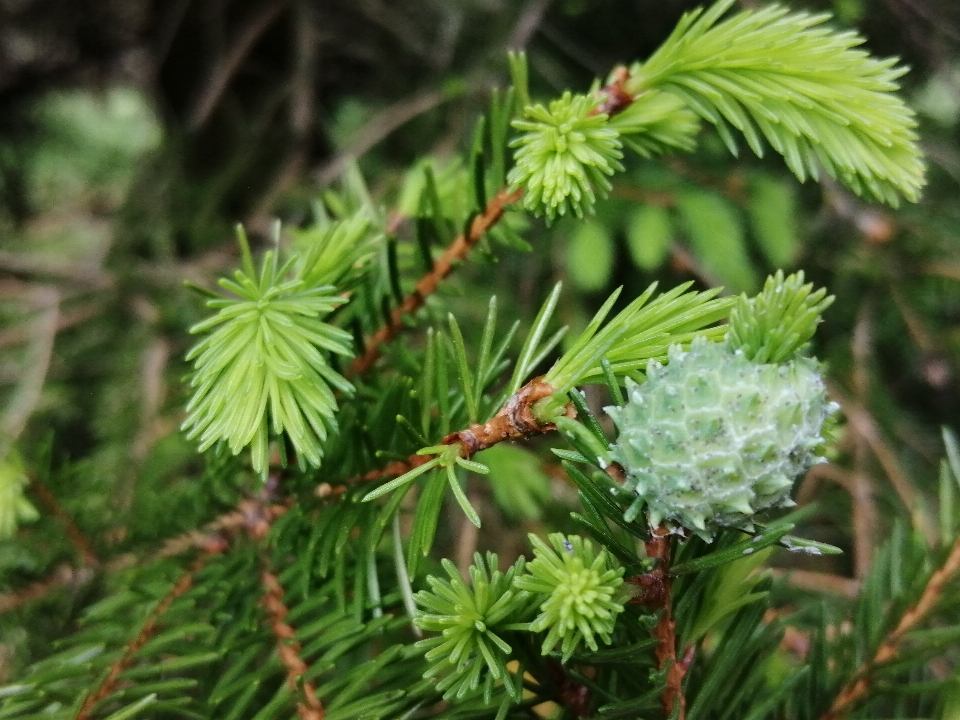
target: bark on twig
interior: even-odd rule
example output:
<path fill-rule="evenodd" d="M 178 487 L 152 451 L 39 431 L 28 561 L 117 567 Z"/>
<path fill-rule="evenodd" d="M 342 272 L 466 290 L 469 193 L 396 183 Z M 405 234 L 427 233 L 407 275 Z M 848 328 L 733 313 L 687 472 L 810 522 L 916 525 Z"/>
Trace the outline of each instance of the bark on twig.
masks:
<path fill-rule="evenodd" d="M 534 417 L 532 409 L 536 402 L 553 394 L 555 388 L 536 377 L 512 396 L 495 416 L 485 423 L 473 425 L 466 429 L 452 433 L 443 438 L 441 445 L 460 445 L 460 457 L 468 459 L 479 452 L 507 440 L 520 440 L 555 430 L 556 426 L 551 423 L 542 423 Z M 348 479 L 344 483 L 373 482 L 402 475 L 430 461 L 432 457 L 425 455 L 413 455 L 404 460 L 391 462 L 383 468 Z M 575 412 L 571 405 L 566 410 L 569 417 L 575 416 Z"/>
<path fill-rule="evenodd" d="M 283 620 L 290 612 L 283 602 L 284 591 L 276 576 L 268 571 L 263 571 L 261 578 L 265 591 L 262 603 L 269 613 L 271 630 L 276 638 L 277 650 L 282 663 L 287 671 L 287 683 L 297 697 L 297 714 L 303 720 L 323 720 L 325 713 L 323 706 L 317 697 L 314 684 L 302 678 L 308 670 L 306 663 L 300 658 L 301 644 L 294 639 L 295 629 Z"/>
<path fill-rule="evenodd" d="M 422 306 L 427 298 L 435 292 L 440 282 L 452 272 L 455 263 L 463 260 L 481 238 L 502 216 L 507 206 L 517 201 L 521 196 L 521 190 L 510 192 L 502 189 L 489 202 L 483 212 L 474 218 L 467 233 L 458 235 L 448 248 L 435 262 L 430 272 L 420 279 L 412 293 L 391 313 L 390 322 L 382 327 L 368 340 L 365 352 L 350 365 L 347 376 L 355 376 L 367 372 L 380 356 L 381 346 L 395 337 L 401 329 L 404 316 L 413 313 Z"/>
<path fill-rule="evenodd" d="M 852 508 L 852 522 L 854 533 L 854 566 L 856 578 L 862 580 L 867 574 L 872 561 L 876 544 L 877 510 L 872 479 L 869 472 L 869 450 L 862 424 L 853 423 L 854 461 L 851 490 Z M 850 379 L 857 399 L 861 404 L 867 402 L 872 382 L 872 376 L 869 369 L 873 348 L 873 321 L 872 302 L 869 297 L 860 307 L 851 342 L 851 353 L 856 362 Z M 844 412 L 848 418 L 853 417 L 850 405 L 841 402 L 844 406 Z M 902 496 L 908 508 L 912 508 L 912 499 Z"/>
<path fill-rule="evenodd" d="M 12 611 L 23 605 L 43 598 L 59 588 L 70 585 L 80 585 L 92 579 L 94 575 L 92 569 L 88 568 L 75 569 L 65 564 L 58 568 L 50 575 L 46 579 L 35 582 L 17 591 L 0 595 L 0 614 Z"/>
<path fill-rule="evenodd" d="M 206 555 L 223 553 L 229 548 L 231 538 L 239 532 L 245 530 L 257 536 L 265 535 L 272 522 L 289 510 L 290 504 L 265 505 L 252 500 L 243 500 L 237 509 L 223 515 L 204 526 L 201 530 L 191 531 L 167 540 L 154 555 L 149 556 L 149 560 L 174 557 L 193 550 L 198 550 Z M 94 576 L 90 567 L 74 568 L 64 564 L 46 579 L 34 583 L 14 592 L 0 595 L 0 615 L 13 610 L 27 603 L 40 600 L 64 586 L 82 584 Z M 132 555 L 111 559 L 105 566 L 106 571 L 126 566 Z"/>
<path fill-rule="evenodd" d="M 953 546 L 944 565 L 931 576 L 918 602 L 906 611 L 895 629 L 889 633 L 880 646 L 873 658 L 859 668 L 850 682 L 841 690 L 830 709 L 822 716 L 820 720 L 842 720 L 854 706 L 867 695 L 872 683 L 872 675 L 878 667 L 896 658 L 897 652 L 905 636 L 927 617 L 941 597 L 948 582 L 960 572 L 960 538 Z"/>
<path fill-rule="evenodd" d="M 662 670 L 669 666 L 666 679 L 666 686 L 661 696 L 661 701 L 667 717 L 671 717 L 678 702 L 679 704 L 678 720 L 684 720 L 686 703 L 682 687 L 685 671 L 689 664 L 685 654 L 684 662 L 678 662 L 676 651 L 675 622 L 672 617 L 672 585 L 669 573 L 670 561 L 670 544 L 671 538 L 666 528 L 662 527 L 654 531 L 652 538 L 645 544 L 648 557 L 657 560 L 657 566 L 652 573 L 658 575 L 660 595 L 656 604 L 662 608 L 662 613 L 653 633 L 658 642 L 655 652 L 658 668 Z"/>
<path fill-rule="evenodd" d="M 629 70 L 622 66 L 615 69 L 612 82 L 599 90 L 596 95 L 602 99 L 599 106 L 594 110 L 592 114 L 605 114 L 611 117 L 620 113 L 632 104 L 634 97 L 625 90 L 625 84 L 629 77 Z"/>
<path fill-rule="evenodd" d="M 667 717 L 671 717 L 678 702 L 679 704 L 678 720 L 684 720 L 686 703 L 682 687 L 682 682 L 696 652 L 696 645 L 686 648 L 682 659 L 678 660 L 676 647 L 675 622 L 672 617 L 672 579 L 670 575 L 671 547 L 671 537 L 666 527 L 662 526 L 653 531 L 651 539 L 645 544 L 647 557 L 656 561 L 656 566 L 648 573 L 628 578 L 627 582 L 635 588 L 637 595 L 629 602 L 636 605 L 662 610 L 658 623 L 652 633 L 658 642 L 654 652 L 659 670 L 667 669 L 666 686 L 661 696 L 661 702 Z"/>

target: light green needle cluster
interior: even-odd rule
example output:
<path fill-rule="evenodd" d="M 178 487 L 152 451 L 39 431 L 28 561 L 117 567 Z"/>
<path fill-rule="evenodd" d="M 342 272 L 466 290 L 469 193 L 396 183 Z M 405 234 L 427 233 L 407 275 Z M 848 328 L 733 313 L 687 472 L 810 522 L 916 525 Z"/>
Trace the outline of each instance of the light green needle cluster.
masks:
<path fill-rule="evenodd" d="M 222 279 L 219 284 L 235 297 L 221 297 L 208 301 L 207 306 L 219 310 L 216 315 L 190 328 L 192 333 L 208 333 L 186 356 L 196 364 L 192 379 L 193 395 L 187 407 L 188 416 L 182 427 L 190 438 L 198 438 L 201 451 L 222 440 L 235 455 L 251 444 L 253 468 L 262 475 L 267 473 L 269 436 L 287 433 L 301 461 L 319 467 L 323 453 L 322 444 L 335 422 L 337 403 L 333 388 L 349 394 L 353 387 L 328 364 L 326 353 L 351 356 L 352 336 L 320 319 L 345 301 L 330 286 L 312 287 L 299 278 L 287 279 L 295 259 L 279 267 L 273 251 L 266 254 L 258 277 L 243 238 L 244 269 L 236 271 L 233 279 Z"/>
<path fill-rule="evenodd" d="M 625 109 L 609 119 L 609 126 L 619 132 L 624 144 L 646 158 L 672 151 L 692 152 L 696 147 L 696 137 L 701 129 L 699 116 L 677 95 L 656 90 L 649 90 L 636 97 Z"/>
<path fill-rule="evenodd" d="M 594 652 L 598 649 L 597 638 L 609 645 L 617 616 L 623 611 L 622 591 L 624 569 L 615 562 L 605 549 L 596 552 L 590 542 L 578 536 L 566 536 L 560 533 L 549 535 L 550 545 L 534 535 L 529 536 L 534 549 L 535 559 L 526 566 L 527 573 L 517 578 L 515 585 L 520 589 L 547 596 L 540 606 L 541 613 L 530 625 L 530 631 L 547 633 L 542 645 L 542 654 L 549 654 L 559 643 L 564 663 L 583 641 Z"/>
<path fill-rule="evenodd" d="M 619 161 L 623 156 L 618 132 L 609 126 L 607 115 L 594 112 L 599 101 L 586 95 L 566 93 L 547 107 L 539 104 L 527 107 L 524 112 L 526 119 L 514 120 L 513 126 L 524 133 L 510 144 L 517 149 L 514 156 L 515 165 L 507 177 L 512 189 L 524 188 L 524 206 L 536 214 L 545 215 L 549 221 L 570 211 L 579 218 L 592 213 L 598 195 L 603 196 L 612 188 L 607 177 L 624 168 Z"/>
<path fill-rule="evenodd" d="M 780 5 L 745 11 L 720 21 L 736 0 L 721 0 L 707 11 L 697 10 L 684 16 L 671 36 L 646 62 L 633 66 L 625 89 L 635 95 L 651 89 L 662 89 L 681 98 L 702 117 L 716 126 L 733 152 L 736 148 L 729 125 L 740 131 L 756 154 L 763 155 L 762 136 L 782 155 L 798 179 L 817 178 L 820 167 L 858 192 L 896 206 L 901 195 L 915 202 L 925 182 L 925 168 L 917 142 L 915 115 L 896 94 L 899 78 L 906 70 L 893 59 L 877 59 L 858 48 L 865 40 L 855 32 L 837 32 L 824 25 L 830 15 L 791 12 Z"/>
<path fill-rule="evenodd" d="M 669 346 L 677 344 L 689 344 L 697 335 L 720 339 L 725 331 L 722 326 L 708 327 L 727 318 L 734 299 L 717 297 L 720 289 L 712 289 L 704 292 L 688 291 L 692 283 L 685 283 L 655 297 L 655 283 L 604 324 L 622 289 L 615 290 L 586 327 L 544 376 L 544 381 L 552 386 L 558 394 L 565 394 L 579 384 L 603 382 L 602 360 L 608 360 L 614 375 L 627 376 L 645 367 L 650 359 L 665 359 Z"/>
<path fill-rule="evenodd" d="M 430 576 L 426 579 L 431 589 L 418 592 L 414 597 L 421 609 L 413 622 L 420 628 L 440 635 L 420 641 L 416 645 L 431 665 L 423 677 L 435 679 L 446 700 L 471 696 L 482 687 L 485 699 L 489 704 L 496 682 L 502 682 L 507 694 L 517 703 L 520 699 L 520 686 L 514 683 L 506 666 L 513 648 L 501 637 L 505 631 L 522 629 L 531 609 L 531 597 L 527 593 L 514 587 L 515 577 L 524 570 L 523 557 L 505 573 L 498 571 L 498 555 L 488 552 L 486 560 L 477 552 L 469 572 L 471 584 L 466 583 L 453 563 L 446 559 L 441 562 L 450 580 Z"/>
<path fill-rule="evenodd" d="M 7 539 L 14 536 L 19 524 L 36 520 L 40 515 L 23 493 L 28 480 L 21 461 L 16 451 L 12 451 L 5 457 L 0 457 L 0 539 Z"/>
<path fill-rule="evenodd" d="M 377 235 L 371 232 L 371 222 L 360 212 L 339 221 L 319 221 L 304 229 L 292 228 L 293 246 L 298 253 L 298 274 L 308 286 L 336 285 L 350 268 L 360 265 L 373 254 Z"/>
<path fill-rule="evenodd" d="M 761 293 L 751 299 L 744 294 L 730 314 L 729 328 L 726 338 L 728 344 L 735 350 L 742 350 L 747 358 L 759 363 L 779 363 L 787 361 L 805 348 L 817 329 L 823 312 L 833 303 L 835 297 L 826 295 L 826 290 L 822 288 L 813 293 L 813 284 L 804 284 L 804 273 L 800 271 L 785 278 L 782 271 L 777 271 L 776 275 L 768 277 Z"/>

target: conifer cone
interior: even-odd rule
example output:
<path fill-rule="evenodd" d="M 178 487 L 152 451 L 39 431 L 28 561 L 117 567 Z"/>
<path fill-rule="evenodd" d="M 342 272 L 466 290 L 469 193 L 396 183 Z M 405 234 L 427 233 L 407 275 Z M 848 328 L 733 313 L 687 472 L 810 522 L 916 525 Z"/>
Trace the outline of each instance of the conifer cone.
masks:
<path fill-rule="evenodd" d="M 670 348 L 668 365 L 648 364 L 646 384 L 628 384 L 629 401 L 623 408 L 607 408 L 619 430 L 619 440 L 613 447 L 613 457 L 627 470 L 628 485 L 639 497 L 626 515 L 636 515 L 646 506 L 651 527 L 665 523 L 672 529 L 688 528 L 709 541 L 718 528 L 745 526 L 758 511 L 793 505 L 790 495 L 794 480 L 815 463 L 824 462 L 817 452 L 823 445 L 821 431 L 824 421 L 838 407 L 827 400 L 824 384 L 814 361 L 803 357 L 779 365 L 755 363 L 724 343 L 712 343 L 698 337 L 687 352 L 677 346 Z"/>

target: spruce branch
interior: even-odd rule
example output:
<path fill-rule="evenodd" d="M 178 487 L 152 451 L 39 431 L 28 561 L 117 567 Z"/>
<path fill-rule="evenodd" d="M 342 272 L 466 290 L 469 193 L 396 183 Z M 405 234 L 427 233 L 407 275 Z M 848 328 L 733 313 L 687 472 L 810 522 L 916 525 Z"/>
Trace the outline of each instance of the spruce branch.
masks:
<path fill-rule="evenodd" d="M 667 41 L 645 62 L 634 65 L 624 89 L 634 95 L 657 88 L 679 96 L 704 119 L 715 124 L 733 153 L 737 148 L 727 124 L 741 131 L 756 154 L 763 156 L 762 136 L 779 152 L 798 179 L 817 178 L 820 166 L 860 194 L 897 206 L 901 195 L 915 203 L 925 182 L 925 167 L 917 142 L 915 115 L 895 93 L 900 88 L 896 81 L 906 71 L 893 59 L 876 59 L 858 47 L 865 41 L 855 32 L 835 32 L 822 25 L 831 17 L 826 14 L 794 13 L 777 4 L 757 11 L 744 11 L 720 21 L 736 0 L 720 0 L 708 10 L 697 10 L 685 15 Z"/>
<path fill-rule="evenodd" d="M 820 720 L 841 720 L 869 693 L 873 680 L 873 674 L 885 664 L 896 659 L 899 649 L 907 634 L 914 629 L 929 615 L 943 594 L 948 584 L 960 571 L 960 537 L 952 547 L 943 565 L 934 572 L 929 579 L 919 600 L 904 613 L 896 627 L 884 638 L 873 658 L 863 664 L 855 673 L 852 679 L 842 688 L 828 711 L 822 716 Z"/>
<path fill-rule="evenodd" d="M 281 471 L 275 470 L 260 488 L 255 497 L 242 499 L 233 510 L 225 513 L 204 525 L 202 529 L 187 532 L 166 540 L 154 557 L 161 558 L 175 557 L 192 549 L 198 549 L 204 552 L 214 553 L 225 552 L 239 532 L 244 532 L 254 539 L 262 539 L 266 537 L 273 522 L 285 514 L 295 505 L 296 499 L 288 496 L 283 503 L 273 503 L 282 479 Z"/>
<path fill-rule="evenodd" d="M 289 510 L 292 506 L 292 498 L 283 504 L 267 504 L 262 500 L 245 499 L 239 503 L 235 509 L 223 514 L 205 525 L 199 530 L 190 531 L 166 540 L 157 553 L 157 557 L 174 557 L 194 549 L 216 553 L 218 548 L 225 549 L 231 538 L 243 530 L 256 537 L 264 537 L 271 524 Z"/>
<path fill-rule="evenodd" d="M 573 344 L 544 376 L 530 381 L 511 396 L 491 419 L 445 436 L 439 446 L 457 446 L 454 460 L 468 460 L 477 453 L 505 440 L 523 439 L 554 430 L 562 417 L 573 418 L 577 412 L 567 401 L 567 395 L 576 384 L 606 380 L 600 362 L 606 358 L 613 374 L 623 376 L 643 366 L 652 358 L 665 357 L 670 345 L 688 343 L 699 334 L 718 339 L 726 328 L 708 326 L 726 317 L 734 298 L 715 298 L 718 291 L 687 292 L 688 283 L 650 300 L 656 287 L 652 286 L 600 329 L 620 293 L 615 291 Z M 436 467 L 450 465 L 452 460 L 433 448 L 426 448 L 419 453 L 350 479 L 345 483 L 378 481 L 388 478 L 397 478 L 367 495 L 368 500 L 397 488 Z M 559 292 L 559 285 L 547 301 L 522 352 L 508 390 L 519 386 L 528 370 L 536 363 L 529 363 L 545 330 L 545 325 Z"/>
<path fill-rule="evenodd" d="M 473 219 L 468 232 L 459 234 L 436 261 L 430 271 L 417 282 L 415 288 L 391 314 L 389 322 L 377 330 L 367 341 L 365 352 L 354 360 L 347 371 L 347 376 L 352 377 L 364 374 L 373 366 L 382 351 L 382 345 L 392 340 L 402 328 L 403 318 L 419 309 L 430 295 L 434 293 L 441 282 L 453 271 L 455 264 L 464 260 L 469 252 L 489 229 L 499 221 L 507 207 L 520 199 L 522 190 L 509 191 L 504 189 L 498 192 L 488 203 L 483 211 Z"/>
<path fill-rule="evenodd" d="M 621 592 L 624 570 L 603 547 L 596 553 L 590 541 L 575 535 L 568 537 L 559 532 L 549 535 L 550 545 L 532 533 L 528 536 L 534 549 L 535 559 L 526 565 L 526 573 L 519 576 L 515 582 L 516 587 L 546 597 L 540 605 L 541 614 L 529 625 L 532 632 L 548 631 L 541 648 L 542 655 L 548 655 L 559 643 L 562 655 L 562 662 L 566 662 L 583 641 L 594 653 L 599 649 L 597 638 L 609 645 L 617 616 L 623 611 Z"/>
<path fill-rule="evenodd" d="M 191 589 L 195 577 L 212 557 L 212 553 L 202 553 L 180 577 L 171 589 L 156 605 L 140 628 L 138 634 L 126 647 L 121 657 L 112 664 L 106 676 L 97 689 L 86 698 L 75 720 L 91 720 L 95 706 L 113 693 L 121 673 L 131 665 L 136 654 L 158 631 L 161 619 L 173 603 Z"/>
<path fill-rule="evenodd" d="M 483 210 L 471 220 L 468 231 L 458 235 L 398 307 L 391 310 L 389 322 L 382 326 L 367 340 L 364 352 L 352 362 L 346 373 L 347 378 L 365 374 L 379 358 L 383 345 L 397 336 L 403 326 L 403 318 L 419 309 L 440 284 L 467 255 L 487 231 L 496 225 L 502 217 L 506 208 L 524 198 L 526 181 L 515 173 L 508 187 L 501 188 L 486 204 Z M 609 130 L 603 135 L 609 140 L 620 133 L 636 135 L 635 145 L 641 153 L 667 147 L 690 149 L 686 138 L 695 119 L 686 109 L 663 97 L 653 98 L 657 93 L 649 93 L 642 98 L 637 112 L 623 119 L 621 131 Z M 628 78 L 625 69 L 619 67 L 613 74 L 610 82 L 593 93 L 592 97 L 582 96 L 585 114 L 576 114 L 581 121 L 596 124 L 601 114 L 604 118 L 615 118 L 629 108 L 636 98 L 625 91 L 624 84 Z M 511 55 L 512 70 L 522 67 L 525 74 L 525 62 Z M 534 209 L 540 208 L 535 202 Z"/>
<path fill-rule="evenodd" d="M 467 232 L 459 234 L 435 262 L 430 270 L 417 282 L 413 291 L 390 314 L 390 320 L 376 331 L 367 341 L 365 351 L 352 362 L 346 373 L 348 378 L 365 374 L 379 358 L 383 345 L 397 336 L 403 326 L 403 318 L 419 309 L 440 284 L 453 270 L 456 263 L 463 261 L 484 234 L 498 223 L 507 207 L 521 200 L 526 192 L 523 183 L 516 175 L 508 187 L 501 188 L 487 203 L 483 210 L 473 218 Z M 647 111 L 647 120 L 638 113 L 624 120 L 624 132 L 648 138 L 649 148 L 664 146 L 685 147 L 685 140 L 676 137 L 667 119 L 679 120 L 680 134 L 687 134 L 685 128 L 692 122 L 683 109 L 661 98 L 651 103 L 652 94 L 641 104 Z M 623 68 L 614 72 L 612 80 L 594 93 L 587 103 L 586 117 L 591 118 L 601 114 L 607 117 L 615 117 L 631 106 L 635 98 L 625 92 L 624 86 L 627 76 Z M 611 131 L 606 134 L 616 136 L 619 132 Z"/>
<path fill-rule="evenodd" d="M 287 683 L 291 690 L 299 696 L 297 702 L 297 714 L 303 720 L 323 720 L 326 712 L 316 694 L 316 689 L 311 681 L 303 679 L 309 668 L 300 656 L 301 644 L 295 638 L 296 630 L 284 620 L 290 611 L 283 602 L 284 590 L 276 576 L 268 570 L 264 570 L 261 576 L 261 581 L 264 588 L 262 603 L 269 615 L 271 630 L 276 639 L 277 651 L 281 661 L 287 672 Z"/>

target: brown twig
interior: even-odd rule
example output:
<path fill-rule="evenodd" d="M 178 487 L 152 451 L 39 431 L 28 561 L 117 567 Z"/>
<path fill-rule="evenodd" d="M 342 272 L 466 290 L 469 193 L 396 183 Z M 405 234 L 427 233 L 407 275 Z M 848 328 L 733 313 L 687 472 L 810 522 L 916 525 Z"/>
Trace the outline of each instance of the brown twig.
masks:
<path fill-rule="evenodd" d="M 536 402 L 552 395 L 555 388 L 536 377 L 513 395 L 495 416 L 485 423 L 473 425 L 466 429 L 449 434 L 440 441 L 444 445 L 459 445 L 459 456 L 466 459 L 503 441 L 524 439 L 555 430 L 556 426 L 551 423 L 542 423 L 533 415 L 533 407 Z M 373 482 L 402 475 L 430 461 L 431 457 L 424 455 L 413 455 L 404 460 L 392 462 L 382 468 L 345 480 L 346 485 L 365 482 Z M 576 417 L 572 405 L 566 408 L 567 417 Z"/>
<path fill-rule="evenodd" d="M 301 690 L 297 705 L 297 713 L 302 720 L 324 720 L 325 710 L 316 695 L 316 689 L 312 683 L 303 679 L 308 667 L 300 657 L 301 644 L 295 640 L 295 628 L 283 621 L 289 612 L 283 601 L 284 591 L 276 576 L 268 571 L 263 571 L 261 578 L 265 591 L 262 601 L 270 616 L 270 625 L 276 639 L 277 649 L 280 659 L 287 671 L 287 684 L 297 694 L 299 680 Z"/>
<path fill-rule="evenodd" d="M 224 514 L 207 524 L 200 530 L 191 531 L 167 540 L 151 559 L 176 557 L 192 550 L 198 550 L 206 554 L 217 554 L 225 552 L 230 544 L 230 539 L 241 531 L 246 531 L 256 538 L 265 536 L 273 522 L 288 511 L 293 504 L 289 501 L 285 504 L 266 504 L 261 500 L 243 500 L 235 510 Z M 47 579 L 39 581 L 20 590 L 0 596 L 0 615 L 28 602 L 39 600 L 61 587 L 89 577 L 89 571 L 84 568 L 72 568 L 65 565 Z M 108 570 L 120 563 L 112 561 L 105 566 Z"/>
<path fill-rule="evenodd" d="M 287 672 L 287 683 L 295 695 L 300 689 L 300 697 L 297 702 L 298 715 L 304 720 L 323 720 L 325 714 L 313 684 L 303 678 L 308 669 L 306 663 L 298 656 L 302 646 L 296 641 L 294 628 L 283 620 L 290 612 L 283 602 L 284 591 L 277 577 L 265 567 L 261 575 L 261 581 L 265 591 L 261 602 L 269 613 L 270 627 L 276 639 L 278 655 Z M 256 498 L 242 502 L 238 510 L 231 514 L 225 526 L 233 530 L 244 530 L 252 539 L 261 540 L 268 534 L 272 520 L 287 510 L 289 506 L 267 506 L 267 501 L 274 497 L 282 477 L 279 471 L 274 471 Z M 282 512 L 275 514 L 276 507 L 283 508 Z"/>
<path fill-rule="evenodd" d="M 927 617 L 941 596 L 947 583 L 960 571 L 960 538 L 953 546 L 944 565 L 932 574 L 918 602 L 906 611 L 895 629 L 888 634 L 872 659 L 862 665 L 854 675 L 853 679 L 841 690 L 830 709 L 822 716 L 820 720 L 842 720 L 853 706 L 865 697 L 871 685 L 873 672 L 880 666 L 894 658 L 905 636 Z"/>
<path fill-rule="evenodd" d="M 872 479 L 869 472 L 869 448 L 865 433 L 867 426 L 864 422 L 855 422 L 852 418 L 861 417 L 852 410 L 853 402 L 841 402 L 845 414 L 851 421 L 854 447 L 853 458 L 853 470 L 851 478 L 852 520 L 854 536 L 854 567 L 856 579 L 862 579 L 866 576 L 873 558 L 876 542 L 877 510 Z M 851 353 L 855 362 L 851 377 L 851 383 L 858 403 L 862 404 L 868 401 L 872 380 L 870 369 L 873 345 L 873 324 L 872 299 L 868 297 L 860 306 L 851 341 Z M 902 495 L 908 508 L 912 510 L 912 500 Z"/>
<path fill-rule="evenodd" d="M 401 328 L 403 317 L 419 309 L 425 301 L 437 288 L 440 282 L 452 272 L 455 263 L 463 260 L 481 238 L 502 216 L 506 207 L 520 199 L 522 192 L 518 190 L 511 192 L 502 189 L 488 203 L 484 211 L 474 218 L 467 233 L 458 235 L 448 248 L 435 262 L 431 271 L 421 278 L 410 295 L 396 308 L 392 311 L 389 323 L 383 326 L 368 340 L 365 352 L 352 363 L 348 370 L 348 376 L 355 376 L 367 372 L 379 357 L 382 344 L 388 342 L 395 337 Z"/>
<path fill-rule="evenodd" d="M 32 479 L 29 486 L 32 491 L 51 514 L 57 517 L 65 529 L 71 543 L 77 551 L 85 565 L 97 565 L 100 561 L 92 545 L 71 516 L 60 504 L 50 490 L 43 483 L 36 479 Z"/>
<path fill-rule="evenodd" d="M 194 562 L 173 587 L 160 601 L 151 612 L 142 626 L 137 636 L 126 648 L 121 658 L 112 665 L 107 676 L 96 691 L 87 698 L 75 720 L 89 720 L 94 707 L 112 693 L 122 672 L 131 665 L 133 657 L 158 630 L 160 619 L 175 601 L 191 588 L 194 578 L 212 555 L 204 553 Z"/>
<path fill-rule="evenodd" d="M 275 482 L 269 482 L 258 498 L 241 500 L 236 509 L 224 514 L 207 524 L 200 530 L 190 531 L 167 540 L 148 560 L 176 557 L 192 550 L 198 550 L 207 555 L 224 553 L 229 548 L 231 539 L 242 530 L 256 538 L 265 537 L 272 523 L 292 507 L 294 501 L 291 497 L 283 504 L 267 504 L 273 497 Z M 42 599 L 60 587 L 89 579 L 92 575 L 88 568 L 73 568 L 65 564 L 48 578 L 11 593 L 0 595 L 0 614 L 10 611 L 26 603 Z M 133 559 L 133 555 L 126 555 L 106 562 L 105 571 L 127 566 Z M 327 494 L 337 494 L 337 489 L 330 489 Z"/>
<path fill-rule="evenodd" d="M 655 652 L 658 668 L 662 670 L 668 666 L 666 684 L 660 699 L 666 714 L 669 718 L 679 702 L 679 720 L 683 720 L 685 716 L 685 699 L 682 688 L 682 682 L 695 654 L 695 646 L 687 647 L 682 660 L 678 661 L 676 650 L 675 623 L 672 617 L 672 583 L 670 573 L 671 537 L 667 528 L 661 526 L 653 532 L 650 540 L 645 544 L 647 557 L 656 561 L 655 567 L 648 573 L 628 578 L 627 582 L 635 588 L 637 594 L 630 603 L 663 610 L 653 633 L 658 642 Z"/>
<path fill-rule="evenodd" d="M 657 565 L 649 575 L 655 575 L 658 596 L 653 604 L 662 608 L 662 613 L 653 633 L 658 642 L 655 652 L 658 668 L 662 670 L 669 665 L 667 672 L 666 686 L 661 696 L 661 701 L 667 717 L 672 717 L 678 702 L 679 706 L 678 720 L 684 720 L 686 703 L 683 693 L 682 684 L 689 662 L 678 662 L 676 651 L 675 623 L 672 617 L 672 585 L 669 573 L 671 536 L 665 527 L 661 527 L 654 531 L 651 540 L 646 543 L 647 557 L 657 560 Z"/>
<path fill-rule="evenodd" d="M 629 77 L 629 70 L 623 66 L 614 69 L 612 82 L 597 91 L 597 96 L 603 100 L 591 114 L 605 114 L 611 117 L 620 113 L 632 104 L 634 100 L 634 96 L 625 90 L 625 85 Z"/>
<path fill-rule="evenodd" d="M 855 435 L 856 451 L 861 454 L 867 448 L 878 461 L 888 479 L 907 510 L 913 514 L 918 527 L 931 545 L 935 543 L 936 535 L 936 528 L 917 500 L 917 494 L 909 477 L 890 445 L 884 438 L 881 428 L 868 409 L 861 403 L 853 400 L 847 396 L 834 384 L 828 382 L 828 389 L 831 396 L 840 403 L 849 422 L 849 426 Z M 861 471 L 860 476 L 869 484 L 869 480 Z M 858 391 L 858 397 L 863 395 Z M 864 464 L 861 459 L 860 466 Z"/>

